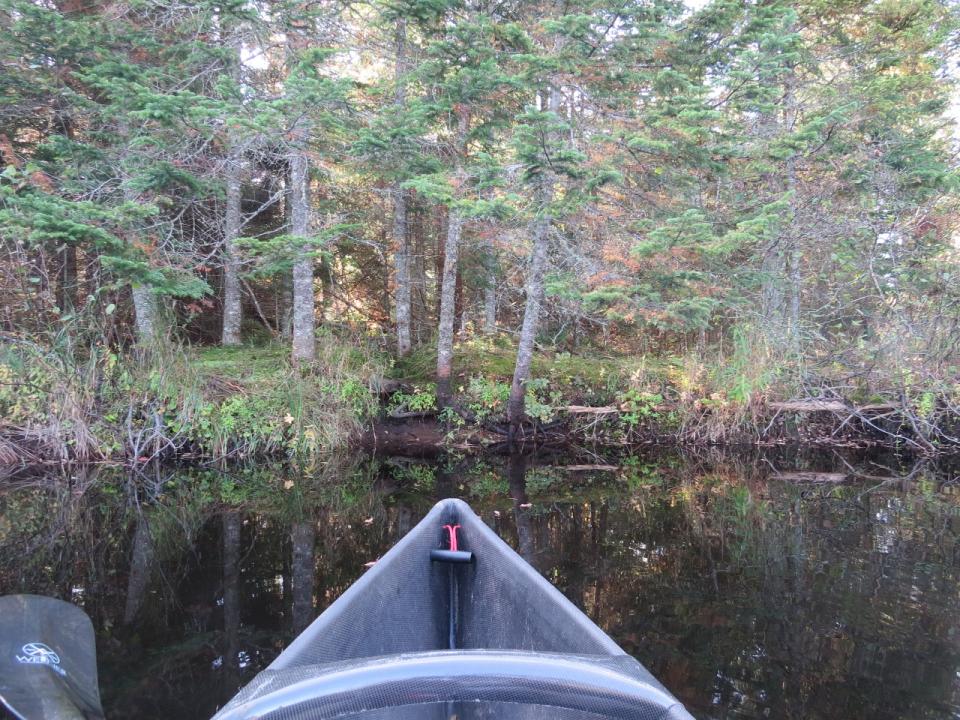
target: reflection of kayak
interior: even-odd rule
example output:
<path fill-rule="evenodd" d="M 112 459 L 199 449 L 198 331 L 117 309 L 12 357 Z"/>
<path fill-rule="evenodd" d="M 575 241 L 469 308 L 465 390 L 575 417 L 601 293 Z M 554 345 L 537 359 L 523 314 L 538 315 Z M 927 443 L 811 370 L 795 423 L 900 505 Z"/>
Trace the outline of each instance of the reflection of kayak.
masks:
<path fill-rule="evenodd" d="M 378 719 L 385 718 L 545 718 L 556 720 L 579 718 L 635 718 L 639 720 L 679 720 L 691 717 L 672 695 L 489 529 L 462 500 L 445 500 L 437 504 L 430 513 L 318 618 L 290 646 L 217 714 L 215 720 L 339 718 Z M 78 715 L 24 715 L 24 717 L 83 717 Z"/>

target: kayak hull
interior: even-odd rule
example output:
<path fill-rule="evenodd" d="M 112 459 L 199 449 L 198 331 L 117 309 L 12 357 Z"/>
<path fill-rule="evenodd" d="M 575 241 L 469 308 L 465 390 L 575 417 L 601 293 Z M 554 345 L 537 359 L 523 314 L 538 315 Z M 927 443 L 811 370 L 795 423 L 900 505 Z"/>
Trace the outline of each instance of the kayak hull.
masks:
<path fill-rule="evenodd" d="M 505 543 L 462 500 L 448 499 L 439 504 L 318 618 L 265 670 L 216 715 L 217 720 L 252 717 L 271 718 L 375 717 L 365 713 L 398 712 L 400 707 L 418 707 L 427 717 L 434 704 L 450 717 L 451 702 L 468 714 L 484 706 L 484 717 L 501 717 L 489 710 L 501 703 L 513 703 L 507 716 L 514 717 L 520 706 L 526 706 L 529 718 L 537 707 L 574 713 L 576 717 L 616 717 L 679 720 L 690 717 L 679 702 L 638 662 L 630 656 Z M 471 562 L 431 561 L 431 551 L 450 548 L 450 529 L 454 525 L 460 553 L 472 553 Z"/>

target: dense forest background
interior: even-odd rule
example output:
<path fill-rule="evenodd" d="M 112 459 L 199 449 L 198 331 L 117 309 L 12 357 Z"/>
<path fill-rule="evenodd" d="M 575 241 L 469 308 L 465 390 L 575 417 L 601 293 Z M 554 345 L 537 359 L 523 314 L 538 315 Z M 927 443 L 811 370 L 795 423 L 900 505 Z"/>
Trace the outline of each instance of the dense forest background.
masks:
<path fill-rule="evenodd" d="M 449 428 L 500 420 L 509 431 L 568 412 L 594 423 L 615 413 L 621 439 L 652 417 L 680 438 L 710 441 L 759 436 L 782 412 L 832 412 L 840 421 L 928 452 L 958 442 L 960 307 L 956 137 L 949 113 L 958 59 L 960 8 L 947 0 L 716 0 L 696 7 L 670 0 L 366 0 L 176 2 L 71 0 L 4 0 L 0 5 L 0 460 L 126 456 L 139 460 L 170 454 L 310 453 L 346 444 L 383 405 L 396 416 L 439 412 Z"/>

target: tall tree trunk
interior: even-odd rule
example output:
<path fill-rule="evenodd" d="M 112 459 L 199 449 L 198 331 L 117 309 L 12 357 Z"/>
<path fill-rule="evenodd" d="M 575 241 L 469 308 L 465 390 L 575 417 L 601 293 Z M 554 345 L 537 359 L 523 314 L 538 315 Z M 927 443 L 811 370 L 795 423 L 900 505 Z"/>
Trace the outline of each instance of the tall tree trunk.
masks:
<path fill-rule="evenodd" d="M 801 262 L 800 234 L 796 226 L 797 214 L 796 192 L 797 188 L 796 171 L 796 153 L 791 153 L 785 160 L 785 182 L 788 195 L 790 226 L 786 229 L 785 246 L 788 297 L 788 339 L 790 350 L 796 353 L 800 351 Z M 788 134 L 794 131 L 797 119 L 798 108 L 795 94 L 796 76 L 795 70 L 792 66 L 788 69 L 784 84 L 784 112 L 783 133 Z"/>
<path fill-rule="evenodd" d="M 302 118 L 294 121 L 287 157 L 288 172 L 289 232 L 296 248 L 292 272 L 292 358 L 295 363 L 310 363 L 316 358 L 315 318 L 316 304 L 314 285 L 314 250 L 306 241 L 312 229 L 309 166 L 309 159 L 305 151 L 310 129 Z M 295 18 L 287 35 L 285 51 L 288 65 L 292 67 L 297 50 L 307 47 L 308 28 L 299 18 Z"/>
<path fill-rule="evenodd" d="M 226 191 L 224 219 L 223 254 L 223 291 L 221 343 L 226 346 L 235 346 L 241 344 L 242 306 L 242 296 L 236 240 L 240 235 L 242 225 L 241 210 L 241 188 L 243 155 L 240 136 L 229 127 L 227 133 L 228 150 L 226 172 Z M 242 58 L 242 45 L 238 30 L 233 24 L 226 21 L 222 29 L 224 44 L 231 50 L 228 71 L 232 79 L 239 84 L 241 80 Z"/>
<path fill-rule="evenodd" d="M 392 231 L 395 248 L 395 295 L 398 357 L 402 357 L 410 352 L 412 346 L 411 335 L 411 305 L 410 260 L 407 214 L 407 201 L 406 194 L 399 180 L 394 183 L 391 193 L 393 202 L 393 226 Z M 394 104 L 399 108 L 405 104 L 405 81 L 404 76 L 407 70 L 406 45 L 406 20 L 398 17 L 395 35 L 396 56 L 395 69 L 395 91 Z"/>
<path fill-rule="evenodd" d="M 445 205 L 439 205 L 436 209 L 435 217 L 436 235 L 436 252 L 434 260 L 434 316 L 439 322 L 445 255 L 444 245 L 450 215 L 449 210 Z"/>
<path fill-rule="evenodd" d="M 454 335 L 454 327 L 456 316 L 456 289 L 458 273 L 458 259 L 463 220 L 459 210 L 451 204 L 448 211 L 447 230 L 443 250 L 443 268 L 440 292 L 440 304 L 438 328 L 437 379 L 437 404 L 440 409 L 448 406 L 451 398 L 451 381 Z M 469 118 L 466 109 L 459 112 L 457 137 L 455 145 L 456 161 L 455 173 L 459 184 L 464 182 L 462 170 L 462 157 L 466 140 Z"/>
<path fill-rule="evenodd" d="M 242 296 L 236 242 L 241 230 L 241 154 L 238 147 L 234 146 L 230 152 L 227 164 L 226 191 L 226 203 L 224 221 L 223 295 L 223 321 L 221 343 L 226 346 L 235 346 L 241 344 Z"/>
<path fill-rule="evenodd" d="M 277 321 L 279 328 L 281 339 L 285 341 L 292 341 L 293 331 L 293 300 L 292 273 L 284 272 L 277 277 L 278 309 Z M 284 166 L 284 228 L 287 235 L 292 234 L 292 186 L 289 161 Z"/>
<path fill-rule="evenodd" d="M 131 283 L 131 290 L 135 314 L 135 324 L 138 343 L 147 346 L 157 341 L 160 329 L 159 302 L 157 296 L 150 287 L 135 283 Z M 129 202 L 137 200 L 136 194 L 128 187 L 124 187 L 124 200 Z M 131 236 L 135 235 L 136 230 L 132 228 L 130 232 Z M 137 238 L 131 237 L 131 241 Z"/>
<path fill-rule="evenodd" d="M 783 281 L 785 273 L 782 248 L 783 240 L 782 232 L 778 232 L 767 244 L 762 250 L 761 266 L 760 311 L 764 334 L 770 339 L 778 343 L 782 338 L 785 315 Z"/>
<path fill-rule="evenodd" d="M 484 300 L 483 329 L 484 334 L 491 335 L 496 333 L 496 313 L 497 305 L 496 282 L 496 259 L 492 242 L 488 239 L 484 257 L 486 274 L 484 292 L 483 296 Z"/>
<path fill-rule="evenodd" d="M 293 326 L 292 357 L 295 362 L 312 362 L 316 357 L 315 342 L 315 304 L 314 281 L 314 261 L 312 248 L 304 242 L 300 247 L 293 266 Z M 310 232 L 309 166 L 307 155 L 299 148 L 292 152 L 289 158 L 291 191 L 291 212 L 290 233 L 299 241 L 308 237 Z"/>
<path fill-rule="evenodd" d="M 532 236 L 533 248 L 525 286 L 526 301 L 522 326 L 518 346 L 517 358 L 508 403 L 508 417 L 511 429 L 511 436 L 525 416 L 525 388 L 530 376 L 530 369 L 544 295 L 544 277 L 549 241 L 550 221 L 548 217 L 537 218 L 532 227 Z"/>
<path fill-rule="evenodd" d="M 57 287 L 57 306 L 64 312 L 71 312 L 77 308 L 78 280 L 77 247 L 73 245 L 66 245 L 60 252 L 59 276 Z M 51 130 L 72 141 L 74 137 L 74 124 L 65 99 L 61 98 L 55 101 L 56 110 Z"/>
<path fill-rule="evenodd" d="M 781 349 L 799 352 L 800 331 L 801 267 L 800 233 L 797 228 L 796 177 L 796 153 L 791 153 L 784 161 L 781 173 L 767 173 L 764 179 L 773 194 L 787 195 L 788 205 L 785 221 L 765 250 L 762 258 L 761 313 L 764 335 Z M 761 137 L 771 143 L 787 136 L 794 131 L 798 115 L 796 95 L 796 70 L 790 63 L 785 69 L 782 82 L 783 95 L 780 111 L 770 113 L 761 123 Z"/>
<path fill-rule="evenodd" d="M 450 404 L 451 392 L 451 381 L 456 301 L 456 286 L 458 255 L 462 228 L 462 219 L 458 210 L 451 208 L 449 212 L 446 237 L 444 245 L 444 258 L 440 298 L 440 308 L 438 328 L 437 385 L 437 395 L 438 407 L 443 408 Z"/>
<path fill-rule="evenodd" d="M 397 182 L 392 191 L 394 207 L 393 232 L 395 247 L 395 263 L 396 275 L 395 279 L 397 338 L 397 356 L 402 357 L 409 353 L 412 347 L 411 318 L 411 282 L 409 248 L 407 228 L 407 205 L 405 192 Z"/>
<path fill-rule="evenodd" d="M 508 416 L 511 440 L 525 416 L 525 388 L 530 376 L 530 369 L 544 295 L 544 279 L 551 227 L 550 206 L 553 200 L 554 175 L 546 169 L 541 176 L 537 190 L 538 202 L 538 216 L 531 225 L 532 253 L 525 286 L 526 301 L 522 326 L 519 340 L 517 357 L 508 404 Z M 552 85 L 549 91 L 548 110 L 556 114 L 560 105 L 560 92 Z"/>
<path fill-rule="evenodd" d="M 408 209 L 412 211 L 412 216 L 408 224 L 408 232 L 410 236 L 407 259 L 410 276 L 411 294 L 411 326 L 412 340 L 418 344 L 422 343 L 425 327 L 433 324 L 430 320 L 429 301 L 427 287 L 426 264 L 426 252 L 427 242 L 425 237 L 426 229 L 423 211 L 412 204 L 408 199 Z"/>
<path fill-rule="evenodd" d="M 782 344 L 786 324 L 785 285 L 784 233 L 781 228 L 762 246 L 760 261 L 761 279 L 759 308 L 762 333 L 771 344 L 778 346 Z M 775 112 L 762 113 L 758 121 L 757 134 L 765 144 L 774 142 L 781 131 Z M 775 171 L 763 172 L 764 201 L 771 202 L 781 190 L 782 182 Z"/>

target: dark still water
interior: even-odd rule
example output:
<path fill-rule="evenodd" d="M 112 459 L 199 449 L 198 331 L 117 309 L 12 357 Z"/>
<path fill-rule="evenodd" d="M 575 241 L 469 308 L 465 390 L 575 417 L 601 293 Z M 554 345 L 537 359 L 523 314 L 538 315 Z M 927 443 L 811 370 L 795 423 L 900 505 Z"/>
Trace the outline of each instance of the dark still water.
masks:
<path fill-rule="evenodd" d="M 66 598 L 84 607 L 97 626 L 101 689 L 108 718 L 207 718 L 416 522 L 439 497 L 459 496 L 620 644 L 648 667 L 698 718 L 959 718 L 960 710 L 960 481 L 958 469 L 875 457 L 804 456 L 782 451 L 776 455 L 623 457 L 574 466 L 551 457 L 418 461 L 369 457 L 296 478 L 278 468 L 234 468 L 230 471 L 158 469 L 139 476 L 90 467 L 64 476 L 29 476 L 0 480 L 0 594 L 29 592 Z"/>

